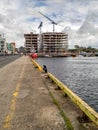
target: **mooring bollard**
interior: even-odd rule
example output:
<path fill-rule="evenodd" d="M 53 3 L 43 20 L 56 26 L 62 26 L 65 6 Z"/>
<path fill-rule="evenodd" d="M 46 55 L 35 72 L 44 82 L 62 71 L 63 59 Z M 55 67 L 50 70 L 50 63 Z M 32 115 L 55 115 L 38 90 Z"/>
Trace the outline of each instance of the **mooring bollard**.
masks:
<path fill-rule="evenodd" d="M 47 69 L 46 65 L 43 65 L 43 69 L 45 73 L 47 73 Z"/>

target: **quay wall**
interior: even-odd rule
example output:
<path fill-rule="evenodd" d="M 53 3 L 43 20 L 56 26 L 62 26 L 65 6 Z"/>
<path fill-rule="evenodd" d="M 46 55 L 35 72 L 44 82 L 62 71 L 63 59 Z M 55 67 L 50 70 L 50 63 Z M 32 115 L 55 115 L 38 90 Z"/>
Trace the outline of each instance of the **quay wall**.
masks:
<path fill-rule="evenodd" d="M 51 73 L 47 72 L 48 77 L 58 85 L 58 87 L 60 87 L 65 94 L 67 94 L 68 97 L 72 100 L 74 104 L 77 104 L 75 105 L 81 109 L 84 114 L 85 112 L 85 114 L 92 122 L 98 126 L 98 113 L 85 102 L 78 96 L 73 92 L 64 84 L 60 81 L 53 75 Z M 43 71 L 42 65 L 41 67 L 35 60 L 32 60 L 32 62 L 36 68 L 37 68 L 41 71 Z"/>

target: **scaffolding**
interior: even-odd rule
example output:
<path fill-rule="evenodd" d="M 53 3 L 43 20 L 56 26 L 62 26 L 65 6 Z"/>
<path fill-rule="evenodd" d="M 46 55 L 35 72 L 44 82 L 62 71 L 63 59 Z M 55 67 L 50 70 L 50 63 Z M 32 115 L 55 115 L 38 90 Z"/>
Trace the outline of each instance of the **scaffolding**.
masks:
<path fill-rule="evenodd" d="M 26 51 L 27 53 L 34 52 L 38 52 L 38 34 L 33 34 L 32 32 L 29 34 L 24 34 L 25 40 L 25 45 Z"/>
<path fill-rule="evenodd" d="M 68 34 L 60 32 L 45 32 L 47 33 L 38 34 L 34 34 L 32 33 L 28 34 L 24 34 L 25 40 L 25 44 L 26 52 L 28 53 L 32 52 L 36 52 L 40 55 L 41 55 L 45 56 L 43 55 L 57 56 L 61 56 L 66 53 L 66 52 L 68 49 Z"/>
<path fill-rule="evenodd" d="M 42 33 L 42 49 L 43 47 L 42 51 L 45 55 L 46 52 L 46 54 L 53 55 L 55 54 L 56 55 L 62 54 L 66 52 L 68 48 L 68 34 L 55 32 L 49 32 L 45 33 Z"/>

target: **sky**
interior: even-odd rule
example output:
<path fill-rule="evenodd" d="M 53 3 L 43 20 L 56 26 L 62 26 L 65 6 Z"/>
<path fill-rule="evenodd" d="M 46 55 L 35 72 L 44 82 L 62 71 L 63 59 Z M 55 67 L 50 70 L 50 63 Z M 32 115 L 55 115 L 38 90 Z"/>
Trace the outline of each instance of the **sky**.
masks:
<path fill-rule="evenodd" d="M 40 24 L 40 22 L 43 22 L 42 31 L 43 32 L 52 32 L 53 30 L 53 24 L 49 20 L 39 13 L 39 11 L 57 23 L 57 25 L 55 25 L 55 32 L 61 32 L 68 33 L 68 40 L 69 48 L 74 48 L 75 45 L 77 45 L 85 47 L 92 46 L 90 47 L 98 48 L 98 0 L 0 0 L 0 33 L 5 35 L 3 36 L 6 37 L 6 42 L 14 42 L 16 43 L 16 47 L 24 46 L 25 38 L 24 39 L 24 34 L 32 32 L 35 33 L 40 33 L 40 29 L 38 28 Z"/>

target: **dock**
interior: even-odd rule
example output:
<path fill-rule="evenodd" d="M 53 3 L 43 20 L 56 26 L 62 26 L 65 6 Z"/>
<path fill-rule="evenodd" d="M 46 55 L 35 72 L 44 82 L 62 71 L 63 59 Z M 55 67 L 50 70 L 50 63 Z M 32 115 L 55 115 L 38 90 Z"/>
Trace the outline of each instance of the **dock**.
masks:
<path fill-rule="evenodd" d="M 29 59 L 31 58 L 27 56 L 23 56 L 11 63 L 0 69 L 0 122 L 0 130 L 97 130 L 98 128 L 97 124 L 95 123 L 91 120 L 83 120 L 79 121 L 84 113 L 85 112 L 81 110 L 78 105 L 74 103 L 72 99 L 59 87 L 63 85 L 55 84 L 58 80 L 49 73 L 44 73 L 41 66 L 37 64 L 35 60 Z"/>

